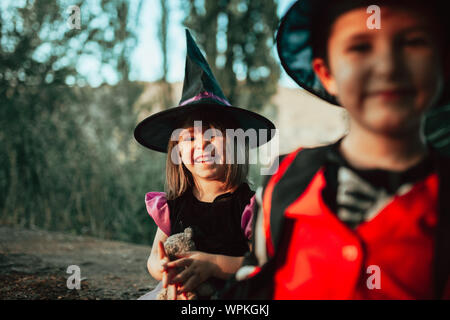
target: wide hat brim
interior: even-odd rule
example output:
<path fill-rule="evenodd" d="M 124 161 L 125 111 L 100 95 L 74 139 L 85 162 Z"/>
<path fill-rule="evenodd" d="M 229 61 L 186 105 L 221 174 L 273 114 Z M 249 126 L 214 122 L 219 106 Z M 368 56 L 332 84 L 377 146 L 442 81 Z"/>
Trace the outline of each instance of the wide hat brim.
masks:
<path fill-rule="evenodd" d="M 328 7 L 333 0 L 297 0 L 290 8 L 282 18 L 278 29 L 276 38 L 278 55 L 281 63 L 287 74 L 301 87 L 319 98 L 340 107 L 338 100 L 327 92 L 314 72 L 312 66 L 313 53 L 312 50 L 312 36 L 313 20 L 323 9 Z M 431 1 L 439 5 L 438 12 L 447 12 L 448 5 L 447 1 Z M 443 95 L 447 99 L 449 96 L 449 85 L 447 78 Z M 444 35 L 450 35 L 450 24 L 443 20 L 446 24 Z M 450 42 L 449 36 L 446 40 Z"/>
<path fill-rule="evenodd" d="M 317 9 L 324 5 L 327 1 L 320 0 L 308 1 L 301 0 L 294 3 L 282 18 L 278 29 L 276 38 L 278 55 L 282 66 L 288 75 L 301 87 L 316 96 L 334 105 L 340 106 L 335 97 L 329 94 L 322 85 L 319 79 L 313 71 L 311 64 L 313 58 L 311 32 L 313 24 L 313 17 L 316 13 Z"/>
<path fill-rule="evenodd" d="M 257 142 L 250 141 L 250 148 L 255 148 L 267 142 L 273 138 L 275 126 L 270 120 L 254 112 L 245 109 L 232 106 L 226 106 L 212 102 L 211 103 L 200 101 L 181 106 L 176 107 L 156 113 L 146 118 L 137 125 L 134 131 L 134 138 L 142 145 L 153 150 L 166 153 L 169 141 L 173 132 L 180 127 L 184 119 L 188 118 L 192 114 L 200 115 L 198 120 L 201 120 L 201 116 L 202 110 L 208 114 L 217 114 L 217 118 L 226 117 L 234 120 L 238 128 L 243 129 L 244 132 L 250 129 L 256 130 Z M 266 129 L 266 134 L 261 140 L 260 129 Z"/>

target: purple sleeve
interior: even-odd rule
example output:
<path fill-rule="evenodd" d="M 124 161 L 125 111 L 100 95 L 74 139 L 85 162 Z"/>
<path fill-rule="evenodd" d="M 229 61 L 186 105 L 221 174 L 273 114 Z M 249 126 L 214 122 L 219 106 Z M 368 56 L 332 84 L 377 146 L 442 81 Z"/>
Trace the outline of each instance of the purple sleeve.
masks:
<path fill-rule="evenodd" d="M 170 236 L 171 225 L 170 222 L 170 216 L 169 209 L 166 196 L 164 192 L 148 192 L 145 196 L 146 209 L 149 214 L 153 219 L 158 227 L 168 236 Z"/>
<path fill-rule="evenodd" d="M 255 207 L 256 197 L 255 195 L 251 198 L 250 202 L 244 209 L 241 220 L 241 227 L 244 232 L 245 236 L 249 239 L 251 238 L 252 232 L 252 224 Z"/>

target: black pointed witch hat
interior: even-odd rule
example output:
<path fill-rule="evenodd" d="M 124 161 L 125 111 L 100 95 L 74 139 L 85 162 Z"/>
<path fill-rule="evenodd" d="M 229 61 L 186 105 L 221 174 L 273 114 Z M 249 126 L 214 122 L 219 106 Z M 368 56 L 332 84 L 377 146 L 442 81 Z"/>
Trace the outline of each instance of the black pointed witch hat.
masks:
<path fill-rule="evenodd" d="M 142 145 L 153 150 L 161 152 L 167 152 L 167 148 L 172 132 L 180 127 L 181 123 L 189 116 L 194 113 L 200 113 L 205 110 L 208 114 L 217 114 L 218 118 L 224 117 L 234 120 L 236 127 L 243 129 L 245 131 L 249 129 L 254 129 L 258 132 L 259 129 L 267 129 L 267 139 L 260 139 L 259 134 L 257 144 L 249 147 L 255 147 L 263 144 L 273 138 L 275 126 L 270 120 L 256 113 L 245 109 L 232 106 L 225 97 L 206 60 L 202 54 L 188 30 L 186 28 L 187 53 L 186 57 L 185 76 L 183 86 L 182 98 L 177 106 L 154 114 L 148 117 L 138 124 L 134 131 L 134 138 Z"/>

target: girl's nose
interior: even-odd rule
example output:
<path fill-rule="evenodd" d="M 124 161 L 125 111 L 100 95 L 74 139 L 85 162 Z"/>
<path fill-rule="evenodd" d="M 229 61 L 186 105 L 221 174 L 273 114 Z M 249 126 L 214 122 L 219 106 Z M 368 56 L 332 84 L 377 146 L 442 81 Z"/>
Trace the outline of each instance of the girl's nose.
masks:
<path fill-rule="evenodd" d="M 195 149 L 197 149 L 203 151 L 209 143 L 211 142 L 204 138 L 203 134 L 199 134 L 195 139 Z"/>

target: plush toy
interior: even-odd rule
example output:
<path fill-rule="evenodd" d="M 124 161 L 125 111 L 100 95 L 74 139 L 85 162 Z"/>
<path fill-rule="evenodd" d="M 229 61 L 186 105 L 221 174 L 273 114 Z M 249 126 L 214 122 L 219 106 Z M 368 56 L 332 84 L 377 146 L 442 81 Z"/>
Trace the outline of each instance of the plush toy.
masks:
<path fill-rule="evenodd" d="M 186 228 L 183 233 L 179 233 L 169 236 L 164 243 L 164 247 L 170 261 L 176 260 L 179 255 L 192 251 L 196 250 L 195 244 L 193 240 L 193 230 L 190 228 Z M 178 294 L 176 298 L 178 300 L 195 300 L 201 297 L 209 297 L 213 295 L 215 290 L 213 285 L 205 281 L 196 288 L 195 292 L 190 292 L 183 294 Z M 156 300 L 173 300 L 174 297 L 170 296 L 168 288 L 162 288 L 158 294 Z M 183 270 L 180 268 L 179 272 Z"/>

